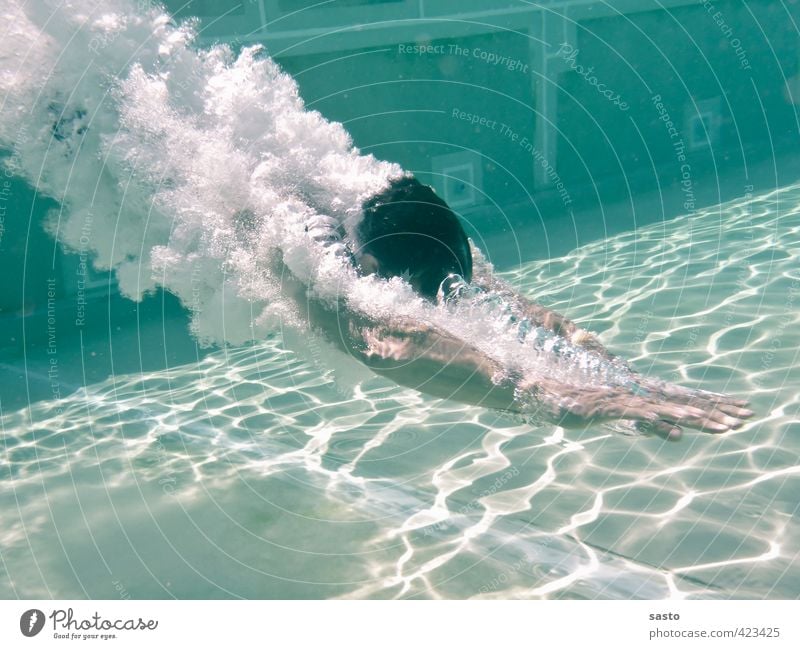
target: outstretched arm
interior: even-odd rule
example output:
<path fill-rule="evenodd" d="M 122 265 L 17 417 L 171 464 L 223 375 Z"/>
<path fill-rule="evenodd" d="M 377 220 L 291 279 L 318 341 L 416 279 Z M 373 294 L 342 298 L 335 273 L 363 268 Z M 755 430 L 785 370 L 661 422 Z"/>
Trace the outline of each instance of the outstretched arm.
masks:
<path fill-rule="evenodd" d="M 638 391 L 618 386 L 587 386 L 564 384 L 545 377 L 526 378 L 505 368 L 498 361 L 449 333 L 427 323 L 399 317 L 379 320 L 357 312 L 330 308 L 328 304 L 309 298 L 306 289 L 287 272 L 283 277 L 283 289 L 292 296 L 314 325 L 325 332 L 330 340 L 360 360 L 374 371 L 404 385 L 438 397 L 518 413 L 567 427 L 585 426 L 589 423 L 625 419 L 635 421 L 640 429 L 671 439 L 678 439 L 681 426 L 712 432 L 724 432 L 740 426 L 752 413 L 744 408 L 745 402 L 716 394 L 692 390 L 637 376 Z M 545 313 L 542 326 L 572 332 L 573 342 L 578 328 L 567 319 L 548 320 Z"/>
<path fill-rule="evenodd" d="M 640 388 L 634 393 L 628 388 L 617 386 L 579 386 L 557 383 L 546 378 L 527 385 L 524 391 L 518 390 L 518 395 L 528 393 L 529 406 L 543 415 L 546 419 L 567 427 L 584 424 L 588 421 L 633 420 L 640 431 L 654 433 L 667 439 L 679 439 L 682 426 L 714 433 L 725 432 L 740 426 L 754 413 L 745 407 L 747 402 L 719 394 L 685 388 L 640 375 L 630 369 L 632 377 Z M 473 245 L 473 284 L 487 290 L 498 292 L 536 325 L 543 327 L 606 359 L 627 365 L 624 361 L 607 350 L 595 336 L 561 315 L 542 306 L 515 292 L 508 283 L 494 275 L 493 269 Z"/>
<path fill-rule="evenodd" d="M 398 383 L 441 398 L 448 398 L 470 404 L 505 410 L 515 410 L 517 406 L 515 392 L 517 383 L 498 362 L 467 343 L 430 325 L 398 317 L 383 323 L 357 315 L 349 323 L 348 350 L 376 373 L 384 375 Z"/>
<path fill-rule="evenodd" d="M 547 329 L 581 347 L 595 352 L 608 359 L 616 358 L 613 354 L 607 350 L 593 334 L 579 327 L 572 321 L 560 314 L 536 303 L 515 291 L 506 281 L 496 276 L 491 266 L 475 246 L 471 245 L 473 265 L 473 273 L 472 284 L 484 290 L 496 292 L 512 305 L 535 325 Z"/>
<path fill-rule="evenodd" d="M 570 428 L 623 419 L 634 421 L 641 431 L 654 433 L 666 439 L 679 439 L 682 426 L 713 433 L 720 433 L 740 427 L 752 412 L 744 408 L 745 402 L 722 395 L 687 389 L 642 377 L 637 394 L 623 386 L 577 386 L 542 377 L 531 380 L 505 373 L 499 363 L 460 340 L 431 326 L 400 319 L 385 324 L 360 319 L 351 322 L 351 350 L 375 372 L 391 378 L 396 382 L 439 397 L 515 412 Z"/>
<path fill-rule="evenodd" d="M 560 384 L 546 379 L 539 381 L 532 387 L 542 408 L 551 410 L 546 413 L 549 419 L 565 427 L 579 426 L 591 421 L 596 422 L 620 420 L 631 420 L 639 431 L 656 434 L 666 439 L 675 440 L 680 438 L 682 433 L 681 426 L 711 433 L 723 433 L 740 427 L 754 413 L 744 407 L 746 402 L 719 394 L 688 389 L 657 381 L 651 381 L 644 378 L 636 395 L 623 386 L 576 386 Z"/>

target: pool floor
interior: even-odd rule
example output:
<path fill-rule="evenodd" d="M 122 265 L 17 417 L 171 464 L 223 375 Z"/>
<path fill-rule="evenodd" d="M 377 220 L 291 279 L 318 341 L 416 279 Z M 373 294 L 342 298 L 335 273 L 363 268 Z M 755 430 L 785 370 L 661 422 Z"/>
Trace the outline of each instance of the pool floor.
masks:
<path fill-rule="evenodd" d="M 687 385 L 747 397 L 758 415 L 742 429 L 722 436 L 688 433 L 680 443 L 630 436 L 599 425 L 576 431 L 525 425 L 488 410 L 430 398 L 367 374 L 317 340 L 309 340 L 302 355 L 289 351 L 280 336 L 244 347 L 210 350 L 168 368 L 116 371 L 108 378 L 21 405 L 2 403 L 0 461 L 0 596 L 6 598 L 322 598 L 431 598 L 510 597 L 533 598 L 796 598 L 799 586 L 800 396 L 797 356 L 800 348 L 800 185 L 610 236 L 553 259 L 526 263 L 504 274 L 521 290 L 592 329 L 611 350 L 630 359 L 636 370 Z M 134 346 L 113 353 L 136 355 Z"/>

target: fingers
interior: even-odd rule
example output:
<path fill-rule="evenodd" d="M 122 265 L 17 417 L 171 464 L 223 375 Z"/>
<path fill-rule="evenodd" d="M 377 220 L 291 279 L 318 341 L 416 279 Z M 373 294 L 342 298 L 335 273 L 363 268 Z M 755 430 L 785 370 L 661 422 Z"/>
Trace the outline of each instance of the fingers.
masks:
<path fill-rule="evenodd" d="M 703 410 L 692 406 L 665 406 L 660 412 L 662 418 L 672 423 L 679 424 L 707 432 L 721 433 L 730 429 L 731 425 L 735 424 L 737 421 L 731 418 L 729 422 L 721 420 L 712 413 Z"/>
<path fill-rule="evenodd" d="M 636 429 L 645 434 L 654 434 L 667 441 L 679 441 L 682 436 L 682 429 L 678 426 L 669 422 L 661 420 L 642 420 L 635 423 Z"/>
<path fill-rule="evenodd" d="M 646 379 L 640 383 L 650 392 L 650 399 L 658 404 L 657 409 L 665 420 L 684 425 L 688 427 L 713 433 L 721 433 L 740 428 L 746 420 L 754 415 L 753 411 L 745 407 L 748 402 L 721 394 L 700 390 L 690 389 L 660 381 Z"/>
<path fill-rule="evenodd" d="M 711 419 L 704 419 L 697 422 L 687 422 L 687 425 L 695 429 L 700 431 L 719 434 L 728 432 L 733 428 L 723 423 L 720 423 Z"/>
<path fill-rule="evenodd" d="M 654 385 L 646 386 L 663 395 L 671 400 L 679 400 L 683 403 L 710 403 L 716 406 L 729 406 L 735 408 L 745 409 L 748 404 L 746 400 L 737 399 L 727 395 L 696 389 L 691 389 L 659 381 Z"/>
<path fill-rule="evenodd" d="M 683 388 L 690 393 L 694 393 L 698 396 L 712 402 L 734 406 L 742 408 L 747 406 L 748 402 L 745 400 L 735 398 L 728 395 L 701 390 L 695 390 Z"/>
<path fill-rule="evenodd" d="M 755 414 L 752 410 L 733 405 L 718 403 L 720 404 L 715 404 L 717 409 L 726 414 L 742 419 L 746 419 L 751 417 Z"/>
<path fill-rule="evenodd" d="M 583 389 L 566 393 L 568 405 L 564 405 L 565 390 L 563 386 L 554 386 L 553 392 L 563 410 L 580 421 L 622 419 L 633 420 L 637 429 L 645 433 L 652 433 L 666 440 L 675 441 L 682 437 L 682 428 L 689 428 L 715 434 L 725 433 L 740 428 L 748 418 L 753 416 L 753 411 L 738 405 L 741 401 L 710 393 L 690 390 L 667 384 L 657 385 L 653 382 L 646 386 L 647 394 L 632 395 L 627 389 L 611 388 L 589 390 Z"/>
<path fill-rule="evenodd" d="M 672 423 L 711 433 L 722 433 L 739 428 L 745 423 L 742 417 L 732 416 L 723 410 L 714 407 L 704 408 L 688 405 L 661 404 L 656 408 L 660 418 Z"/>
<path fill-rule="evenodd" d="M 740 427 L 744 424 L 746 420 L 754 415 L 754 411 L 725 403 L 718 403 L 713 401 L 701 402 L 694 401 L 689 404 L 705 413 L 705 417 L 709 420 L 725 426 L 730 429 L 735 429 Z"/>

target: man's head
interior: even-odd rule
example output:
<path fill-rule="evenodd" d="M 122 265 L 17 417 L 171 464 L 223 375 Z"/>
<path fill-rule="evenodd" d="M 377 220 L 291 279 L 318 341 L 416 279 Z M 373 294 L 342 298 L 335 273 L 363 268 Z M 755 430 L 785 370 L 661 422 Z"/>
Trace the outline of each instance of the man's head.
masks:
<path fill-rule="evenodd" d="M 451 273 L 457 273 L 469 282 L 472 276 L 472 259 L 468 239 L 457 217 L 430 187 L 423 185 L 413 177 L 405 177 L 395 182 L 386 190 L 367 201 L 363 206 L 364 216 L 357 230 L 358 244 L 356 259 L 363 270 L 368 273 L 376 272 L 380 277 L 406 276 L 416 291 L 426 298 L 435 300 L 441 282 Z"/>

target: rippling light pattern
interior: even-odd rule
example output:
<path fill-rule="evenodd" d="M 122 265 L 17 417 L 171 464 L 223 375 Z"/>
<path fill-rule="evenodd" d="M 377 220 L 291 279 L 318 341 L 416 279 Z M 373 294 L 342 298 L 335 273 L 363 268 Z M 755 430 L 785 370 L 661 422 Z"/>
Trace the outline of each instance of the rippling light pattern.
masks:
<path fill-rule="evenodd" d="M 311 360 L 299 360 L 277 337 L 254 345 L 218 350 L 190 367 L 113 378 L 59 399 L 1 415 L 0 476 L 0 597 L 33 597 L 648 598 L 795 598 L 800 577 L 798 507 L 800 477 L 797 362 L 800 289 L 800 185 L 592 243 L 563 258 L 529 263 L 507 276 L 520 290 L 577 319 L 640 371 L 691 386 L 749 396 L 757 417 L 738 431 L 723 435 L 689 434 L 678 444 L 621 434 L 601 426 L 567 432 L 555 427 L 532 428 L 487 410 L 432 399 L 373 377 L 352 377 L 350 363 L 313 339 Z"/>

